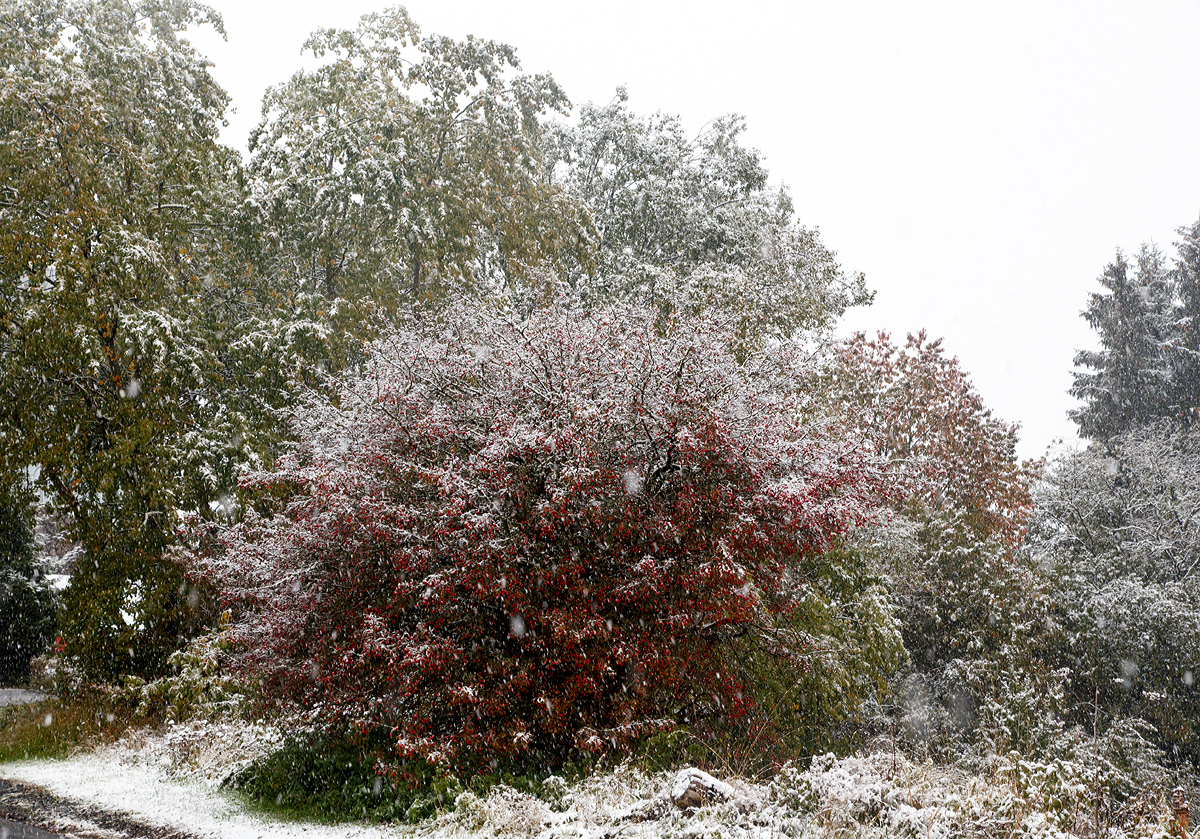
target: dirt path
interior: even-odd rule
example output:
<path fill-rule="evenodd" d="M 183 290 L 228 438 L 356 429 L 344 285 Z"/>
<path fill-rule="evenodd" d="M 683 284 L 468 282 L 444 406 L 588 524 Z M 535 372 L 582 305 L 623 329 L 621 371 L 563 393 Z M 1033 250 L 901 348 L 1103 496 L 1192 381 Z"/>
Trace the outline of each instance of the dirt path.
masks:
<path fill-rule="evenodd" d="M 197 839 L 199 838 L 175 828 L 153 827 L 139 822 L 123 814 L 104 811 L 55 796 L 36 786 L 0 778 L 0 837 L 7 839 L 56 839 L 61 834 L 87 839 Z"/>
<path fill-rule="evenodd" d="M 60 834 L 51 833 L 33 826 L 0 818 L 0 839 L 63 839 Z"/>

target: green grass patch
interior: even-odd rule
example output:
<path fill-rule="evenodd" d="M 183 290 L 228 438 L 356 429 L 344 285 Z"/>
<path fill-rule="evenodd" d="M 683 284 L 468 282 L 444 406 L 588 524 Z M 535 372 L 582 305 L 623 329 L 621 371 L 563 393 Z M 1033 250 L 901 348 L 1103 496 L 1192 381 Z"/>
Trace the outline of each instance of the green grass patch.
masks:
<path fill-rule="evenodd" d="M 127 709 L 110 707 L 96 699 L 83 697 L 64 700 L 53 698 L 27 705 L 14 705 L 0 708 L 0 762 L 30 759 L 62 758 L 77 750 L 116 740 L 135 724 Z M 153 721 L 144 718 L 136 720 L 137 726 L 145 726 Z"/>

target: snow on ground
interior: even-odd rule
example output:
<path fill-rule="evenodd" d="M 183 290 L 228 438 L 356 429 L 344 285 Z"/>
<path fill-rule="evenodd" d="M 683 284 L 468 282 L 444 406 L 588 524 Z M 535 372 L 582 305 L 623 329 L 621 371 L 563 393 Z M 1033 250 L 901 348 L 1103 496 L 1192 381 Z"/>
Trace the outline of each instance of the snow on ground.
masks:
<path fill-rule="evenodd" d="M 192 723 L 171 726 L 154 733 L 134 733 L 116 744 L 63 760 L 0 764 L 0 777 L 36 784 L 61 797 L 130 817 L 155 827 L 176 827 L 196 836 L 229 839 L 359 839 L 510 837 L 545 839 L 701 839 L 706 836 L 739 839 L 909 836 L 926 838 L 1018 836 L 1042 839 L 1065 839 L 1076 818 L 1043 806 L 1000 775 L 988 779 L 887 754 L 841 758 L 818 756 L 807 769 L 787 765 L 770 783 L 754 783 L 734 778 L 718 779 L 692 768 L 676 773 L 647 773 L 628 765 L 570 786 L 560 781 L 553 804 L 501 785 L 482 798 L 468 792 L 458 796 L 456 809 L 417 825 L 322 824 L 280 820 L 246 812 L 236 798 L 220 787 L 221 780 L 280 742 L 279 733 L 269 727 L 227 723 Z M 1108 838 L 1167 836 L 1161 822 L 1147 824 L 1133 834 L 1107 833 Z"/>
<path fill-rule="evenodd" d="M 312 839 L 350 839 L 381 836 L 381 830 L 364 826 L 325 826 L 269 820 L 243 811 L 236 800 L 200 782 L 170 777 L 154 765 L 121 762 L 108 750 L 57 761 L 29 761 L 0 766 L 0 774 L 10 779 L 35 784 L 57 795 L 87 805 L 121 813 L 154 827 L 176 827 L 198 836 L 226 839 L 267 839 L 271 837 L 308 837 Z"/>

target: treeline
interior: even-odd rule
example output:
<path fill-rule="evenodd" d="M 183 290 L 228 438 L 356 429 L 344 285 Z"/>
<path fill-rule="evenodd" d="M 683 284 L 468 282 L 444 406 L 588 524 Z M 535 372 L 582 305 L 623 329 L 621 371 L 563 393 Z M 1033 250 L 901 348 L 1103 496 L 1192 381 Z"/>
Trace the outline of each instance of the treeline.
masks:
<path fill-rule="evenodd" d="M 388 772 L 417 761 L 467 774 L 503 763 L 545 766 L 685 741 L 762 766 L 818 750 L 872 747 L 881 738 L 917 753 L 983 765 L 1017 755 L 1121 801 L 1197 761 L 1193 680 L 1200 635 L 1197 594 L 1196 271 L 1198 227 L 1184 231 L 1176 262 L 1144 249 L 1135 270 L 1118 257 L 1086 311 L 1103 349 L 1078 357 L 1076 422 L 1094 445 L 1046 463 L 1017 461 L 1017 427 L 993 418 L 956 360 L 923 335 L 832 340 L 830 329 L 849 306 L 870 303 L 863 276 L 845 272 L 741 138 L 741 120 L 722 117 L 691 139 L 673 117 L 631 114 L 623 96 L 562 121 L 571 105 L 552 77 L 523 75 L 511 46 L 422 34 L 401 7 L 364 17 L 355 31 L 319 30 L 306 44 L 320 63 L 269 90 L 245 160 L 216 140 L 228 98 L 184 36 L 190 26 L 222 26 L 214 12 L 188 0 L 4 0 L 0 109 L 0 460 L 8 489 L 1 609 L 13 610 L 0 682 L 26 679 L 29 659 L 57 635 L 60 669 L 84 684 L 159 684 L 167 694 L 184 651 L 219 639 L 222 686 L 232 677 L 255 703 L 357 744 Z M 54 623 L 29 532 L 33 491 L 81 546 Z"/>
<path fill-rule="evenodd" d="M 740 121 L 723 119 L 692 140 L 672 118 L 635 118 L 618 98 L 605 108 L 583 107 L 577 128 L 551 122 L 568 102 L 552 78 L 520 75 L 512 48 L 487 41 L 423 36 L 401 8 L 366 16 L 356 32 L 318 31 L 306 46 L 327 62 L 315 72 L 300 72 L 268 93 L 248 162 L 216 140 L 228 98 L 184 37 L 188 26 L 221 25 L 215 13 L 195 3 L 15 3 L 4 5 L 3 202 L 3 448 L 10 483 L 29 473 L 81 547 L 58 626 L 67 652 L 92 678 L 161 674 L 171 651 L 214 619 L 211 600 L 168 555 L 191 517 L 214 522 L 235 515 L 238 478 L 273 461 L 290 434 L 288 415 L 310 391 L 336 396 L 338 375 L 362 368 L 370 342 L 396 328 L 435 319 L 454 301 L 468 299 L 525 313 L 565 295 L 592 306 L 640 300 L 685 318 L 700 311 L 724 312 L 738 333 L 739 352 L 834 319 L 846 306 L 867 298 L 861 277 L 845 276 L 813 231 L 797 225 L 787 194 L 771 187 L 757 154 L 739 146 Z"/>

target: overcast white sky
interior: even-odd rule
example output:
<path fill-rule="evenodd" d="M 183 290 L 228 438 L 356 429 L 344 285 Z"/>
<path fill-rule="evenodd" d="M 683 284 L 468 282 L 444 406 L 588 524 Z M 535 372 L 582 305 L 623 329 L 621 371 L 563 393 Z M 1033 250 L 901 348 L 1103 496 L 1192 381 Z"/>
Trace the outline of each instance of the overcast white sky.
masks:
<path fill-rule="evenodd" d="M 634 111 L 675 113 L 695 132 L 714 116 L 736 111 L 748 120 L 747 144 L 762 150 L 772 176 L 790 187 L 801 222 L 818 228 L 847 269 L 865 272 L 877 302 L 846 317 L 845 331 L 888 329 L 897 339 L 923 328 L 959 358 L 996 416 L 1022 424 L 1022 456 L 1040 456 L 1055 437 L 1075 441 L 1068 390 L 1074 350 L 1096 343 L 1079 313 L 1118 246 L 1133 252 L 1144 240 L 1172 250 L 1177 230 L 1200 213 L 1200 2 L 904 2 L 900 0 L 743 0 L 719 3 L 634 0 L 576 3 L 547 0 L 413 0 L 405 5 L 422 30 L 460 38 L 472 34 L 513 44 L 527 72 L 552 72 L 574 102 L 608 102 L 618 85 L 626 85 Z M 300 45 L 316 26 L 353 26 L 361 14 L 391 5 L 383 0 L 208 0 L 225 18 L 229 42 L 196 37 L 234 101 L 226 142 L 244 149 L 263 91 L 301 67 Z"/>

